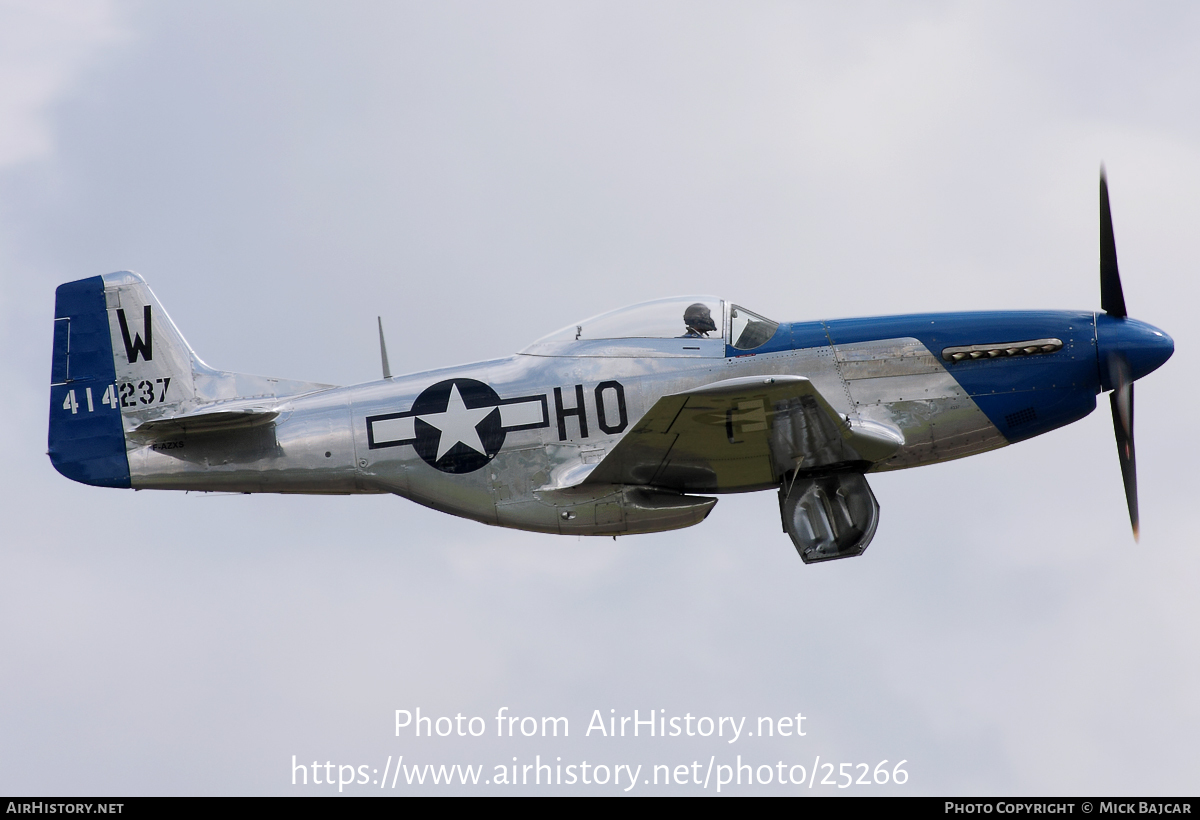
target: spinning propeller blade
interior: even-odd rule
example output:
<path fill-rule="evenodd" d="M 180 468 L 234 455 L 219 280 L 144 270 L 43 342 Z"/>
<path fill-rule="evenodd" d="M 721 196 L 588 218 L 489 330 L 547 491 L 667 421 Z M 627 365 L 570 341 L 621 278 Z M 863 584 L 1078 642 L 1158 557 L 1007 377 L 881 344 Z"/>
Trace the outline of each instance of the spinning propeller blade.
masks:
<path fill-rule="evenodd" d="M 1134 387 L 1128 364 L 1120 351 L 1113 351 L 1109 356 L 1108 364 L 1110 379 L 1113 389 L 1110 400 L 1118 452 L 1129 513 L 1135 541 L 1139 539 L 1139 520 L 1133 425 L 1134 421 Z M 1127 312 L 1118 267 L 1106 176 L 1102 166 L 1100 181 L 1100 269 L 1101 305 L 1107 314 L 1117 319 L 1125 319 Z"/>
<path fill-rule="evenodd" d="M 1100 181 L 1100 255 L 1101 305 L 1106 313 L 1117 318 L 1125 318 L 1127 314 L 1118 267 L 1108 190 L 1105 172 L 1102 166 Z"/>

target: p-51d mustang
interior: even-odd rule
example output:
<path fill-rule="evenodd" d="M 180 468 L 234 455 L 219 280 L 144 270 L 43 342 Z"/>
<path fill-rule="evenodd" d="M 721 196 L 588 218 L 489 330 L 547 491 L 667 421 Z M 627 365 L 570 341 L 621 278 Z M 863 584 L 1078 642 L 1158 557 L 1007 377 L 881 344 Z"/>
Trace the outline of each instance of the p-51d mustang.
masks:
<path fill-rule="evenodd" d="M 698 524 L 717 502 L 705 494 L 777 489 L 784 527 L 805 563 L 860 555 L 875 536 L 879 507 L 864 475 L 960 458 L 1026 439 L 1083 418 L 1095 408 L 1097 393 L 1109 390 L 1129 511 L 1136 538 L 1138 522 L 1133 440 L 1133 382 L 1162 365 L 1174 352 L 1171 337 L 1127 316 L 1115 253 L 1106 182 L 1101 176 L 1101 313 L 1083 311 L 953 313 L 780 323 L 713 296 L 663 299 L 596 316 L 549 335 L 509 358 L 392 378 L 380 328 L 383 380 L 346 388 L 212 370 L 195 355 L 140 276 L 125 271 L 64 284 L 57 289 L 49 431 L 49 458 L 62 475 L 91 485 L 143 489 L 299 493 L 395 493 L 433 508 L 489 524 L 550 533 L 608 535 L 655 532 Z"/>

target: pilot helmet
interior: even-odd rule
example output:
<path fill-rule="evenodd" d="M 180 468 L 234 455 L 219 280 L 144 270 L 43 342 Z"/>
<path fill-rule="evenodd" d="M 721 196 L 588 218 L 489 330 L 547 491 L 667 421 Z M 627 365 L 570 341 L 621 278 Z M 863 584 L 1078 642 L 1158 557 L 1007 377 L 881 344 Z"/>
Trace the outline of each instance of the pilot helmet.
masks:
<path fill-rule="evenodd" d="M 685 324 L 689 329 L 702 333 L 715 331 L 716 327 L 708 306 L 702 303 L 694 303 L 686 309 L 683 316 Z"/>

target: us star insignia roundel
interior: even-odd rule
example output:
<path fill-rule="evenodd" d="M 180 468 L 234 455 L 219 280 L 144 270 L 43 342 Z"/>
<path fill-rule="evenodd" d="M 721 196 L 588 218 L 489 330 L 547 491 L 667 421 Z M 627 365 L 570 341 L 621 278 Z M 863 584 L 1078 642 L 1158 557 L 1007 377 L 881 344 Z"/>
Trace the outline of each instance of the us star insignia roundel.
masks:
<path fill-rule="evenodd" d="M 423 390 L 407 412 L 371 416 L 366 419 L 369 450 L 410 444 L 425 462 L 439 471 L 458 474 L 475 471 L 487 464 L 501 450 L 508 432 L 549 426 L 546 395 L 503 399 L 487 384 L 473 379 L 455 378 L 436 383 Z"/>

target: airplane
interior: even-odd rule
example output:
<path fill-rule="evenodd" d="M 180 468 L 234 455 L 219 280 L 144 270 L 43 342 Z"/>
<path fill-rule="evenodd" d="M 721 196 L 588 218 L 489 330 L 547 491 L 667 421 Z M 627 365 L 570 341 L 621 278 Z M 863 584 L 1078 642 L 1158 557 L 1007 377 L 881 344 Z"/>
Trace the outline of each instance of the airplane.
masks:
<path fill-rule="evenodd" d="M 486 524 L 547 533 L 608 536 L 658 532 L 699 524 L 723 493 L 776 490 L 783 528 L 805 564 L 862 555 L 876 533 L 880 510 L 866 475 L 962 458 L 1028 439 L 1088 416 L 1099 393 L 1108 391 L 1130 518 L 1136 540 L 1139 528 L 1133 430 L 1134 382 L 1164 364 L 1175 348 L 1167 333 L 1128 316 L 1117 264 L 1107 183 L 1101 170 L 1101 311 L 999 311 L 780 322 L 715 296 L 688 296 L 654 300 L 575 322 L 506 358 L 401 376 L 390 373 L 381 319 L 379 329 L 383 379 L 348 387 L 245 375 L 211 368 L 194 353 L 140 275 L 125 271 L 65 283 L 56 292 L 48 451 L 54 468 L 67 477 L 93 486 L 249 493 L 388 493 Z"/>

